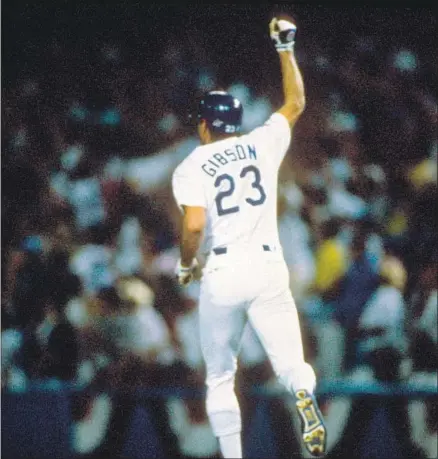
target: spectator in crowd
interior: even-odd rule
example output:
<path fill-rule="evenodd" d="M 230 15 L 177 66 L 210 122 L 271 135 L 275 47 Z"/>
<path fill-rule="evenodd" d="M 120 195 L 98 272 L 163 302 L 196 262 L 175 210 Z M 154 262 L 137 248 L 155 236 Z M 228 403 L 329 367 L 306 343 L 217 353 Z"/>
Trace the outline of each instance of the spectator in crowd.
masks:
<path fill-rule="evenodd" d="M 358 331 L 358 323 L 367 302 L 378 287 L 378 274 L 374 267 L 370 256 L 366 250 L 366 234 L 360 225 L 358 230 L 354 235 L 351 250 L 351 263 L 345 274 L 340 280 L 333 303 L 334 309 L 334 316 L 343 329 L 345 334 L 345 351 L 343 369 L 350 370 L 356 363 L 356 338 Z"/>
<path fill-rule="evenodd" d="M 79 360 L 79 346 L 77 334 L 74 328 L 66 317 L 62 308 L 65 305 L 57 303 L 58 298 L 54 297 L 48 303 L 44 321 L 38 326 L 36 331 L 38 342 L 42 350 L 41 365 L 40 371 L 43 378 L 55 378 L 64 381 L 68 381 L 72 382 L 76 379 Z"/>
<path fill-rule="evenodd" d="M 23 331 L 14 326 L 14 321 L 12 317 L 3 306 L 2 310 L 1 321 L 1 377 L 2 389 L 17 390 L 25 390 L 27 386 L 27 377 L 19 361 L 19 356 L 23 341 L 24 336 Z"/>
<path fill-rule="evenodd" d="M 23 238 L 18 249 L 13 254 L 15 265 L 15 274 L 13 279 L 11 279 L 13 287 L 10 291 L 10 298 L 17 325 L 23 328 L 31 326 L 41 319 L 43 312 L 43 305 L 47 292 L 49 280 L 47 276 L 47 272 L 43 256 L 42 239 L 36 235 Z"/>
<path fill-rule="evenodd" d="M 109 353 L 111 360 L 117 364 L 122 359 L 127 363 L 140 360 L 144 365 L 153 365 L 158 362 L 164 365 L 171 363 L 175 357 L 167 325 L 162 317 L 154 308 L 154 294 L 150 287 L 139 279 L 133 278 L 119 280 L 119 288 L 113 287 L 102 288 L 92 302 L 92 314 L 93 327 L 104 349 Z M 143 383 L 147 383 L 146 379 Z"/>
<path fill-rule="evenodd" d="M 437 287 L 436 283 L 437 275 L 437 259 L 436 250 L 425 260 L 421 264 L 419 274 L 411 293 L 409 300 L 411 306 L 408 314 L 409 320 L 408 332 L 411 338 L 410 343 L 410 352 L 412 356 L 414 364 L 414 368 L 419 371 L 431 371 L 436 370 L 437 356 L 437 305 Z"/>
<path fill-rule="evenodd" d="M 318 293 L 328 300 L 333 297 L 333 292 L 337 289 L 339 281 L 344 275 L 347 269 L 347 254 L 345 248 L 338 237 L 342 227 L 340 220 L 336 219 L 330 219 L 322 225 L 321 232 L 321 241 L 315 255 L 316 260 L 315 289 Z"/>
<path fill-rule="evenodd" d="M 79 358 L 79 346 L 78 337 L 75 329 L 65 316 L 63 303 L 58 303 L 58 299 L 55 295 L 47 297 L 44 304 L 43 317 L 32 327 L 27 327 L 24 333 L 22 346 L 20 350 L 19 361 L 29 380 L 41 380 L 54 379 L 58 381 L 72 382 L 76 380 Z"/>
<path fill-rule="evenodd" d="M 408 241 L 405 247 L 406 251 L 405 255 L 405 260 L 408 270 L 411 274 L 408 278 L 407 294 L 410 295 L 414 284 L 419 274 L 419 265 L 430 264 L 431 255 L 435 256 L 434 253 L 438 243 L 438 234 L 436 230 L 436 211 L 437 183 L 429 185 L 415 193 L 413 193 L 411 198 L 412 204 L 412 211 L 410 215 L 409 227 L 407 233 Z"/>
<path fill-rule="evenodd" d="M 70 269 L 75 275 L 79 277 L 84 289 L 84 293 L 88 296 L 95 296 L 102 288 L 111 287 L 117 278 L 117 274 L 114 265 L 113 260 L 112 237 L 107 226 L 103 224 L 92 226 L 88 231 L 86 236 L 88 236 L 83 245 L 79 245 L 70 258 Z"/>
<path fill-rule="evenodd" d="M 314 295 L 306 302 L 305 311 L 312 328 L 312 331 L 316 338 L 316 366 L 322 377 L 339 377 L 342 368 L 344 331 L 334 317 L 335 300 L 341 280 L 345 274 L 348 266 L 348 253 L 340 237 L 342 228 L 341 222 L 334 218 L 323 223 L 320 229 L 320 239 L 315 254 L 315 263 L 316 267 L 313 288 Z"/>
<path fill-rule="evenodd" d="M 407 278 L 406 270 L 400 260 L 391 254 L 387 254 L 382 263 L 380 270 L 379 285 L 365 305 L 358 323 L 358 363 L 371 357 L 374 368 L 378 360 L 374 360 L 376 356 L 380 355 L 382 350 L 390 350 L 399 356 L 395 361 L 399 363 L 407 357 L 407 314 L 405 301 L 403 296 Z M 377 379 L 397 379 L 400 375 L 400 368 L 387 366 L 385 371 L 389 372 L 388 376 L 383 378 L 379 374 Z"/>
<path fill-rule="evenodd" d="M 291 288 L 296 302 L 300 308 L 302 301 L 308 294 L 315 276 L 315 264 L 314 255 L 311 248 L 311 244 L 312 240 L 308 223 L 302 217 L 302 209 L 304 197 L 300 187 L 291 185 L 284 190 L 284 194 L 280 194 L 278 205 L 278 220 L 279 236 L 286 262 L 289 268 L 291 283 Z"/>

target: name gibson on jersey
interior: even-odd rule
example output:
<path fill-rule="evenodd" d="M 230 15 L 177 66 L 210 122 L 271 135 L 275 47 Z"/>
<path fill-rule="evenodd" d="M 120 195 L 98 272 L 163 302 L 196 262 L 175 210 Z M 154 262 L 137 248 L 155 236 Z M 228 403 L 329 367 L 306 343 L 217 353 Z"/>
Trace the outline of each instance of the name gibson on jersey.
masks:
<path fill-rule="evenodd" d="M 234 148 L 225 149 L 222 153 L 216 153 L 211 156 L 201 167 L 204 172 L 208 175 L 212 177 L 216 175 L 218 169 L 227 164 L 231 162 L 239 161 L 247 159 L 257 159 L 255 146 L 251 145 L 246 145 L 246 147 L 240 144 L 236 144 Z"/>

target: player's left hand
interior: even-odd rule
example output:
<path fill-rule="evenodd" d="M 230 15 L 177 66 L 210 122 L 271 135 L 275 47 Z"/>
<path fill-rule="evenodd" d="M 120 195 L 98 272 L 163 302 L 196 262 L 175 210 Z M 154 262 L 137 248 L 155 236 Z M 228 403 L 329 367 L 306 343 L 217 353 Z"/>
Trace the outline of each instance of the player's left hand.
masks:
<path fill-rule="evenodd" d="M 181 259 L 179 259 L 175 270 L 175 273 L 177 277 L 178 281 L 180 285 L 187 285 L 193 280 L 194 276 L 195 269 L 198 267 L 198 263 L 196 259 L 192 260 L 192 265 L 189 267 L 183 266 L 181 263 Z"/>

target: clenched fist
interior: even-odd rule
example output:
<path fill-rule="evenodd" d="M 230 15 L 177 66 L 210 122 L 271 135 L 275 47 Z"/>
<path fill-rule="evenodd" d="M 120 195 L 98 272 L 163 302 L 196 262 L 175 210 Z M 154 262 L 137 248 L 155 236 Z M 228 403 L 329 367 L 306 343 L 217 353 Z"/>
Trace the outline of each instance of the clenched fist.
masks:
<path fill-rule="evenodd" d="M 283 19 L 278 19 L 274 17 L 271 21 L 269 25 L 270 32 L 270 36 L 278 52 L 292 51 L 294 46 L 295 40 L 295 36 L 297 28 L 295 24 L 289 20 Z"/>

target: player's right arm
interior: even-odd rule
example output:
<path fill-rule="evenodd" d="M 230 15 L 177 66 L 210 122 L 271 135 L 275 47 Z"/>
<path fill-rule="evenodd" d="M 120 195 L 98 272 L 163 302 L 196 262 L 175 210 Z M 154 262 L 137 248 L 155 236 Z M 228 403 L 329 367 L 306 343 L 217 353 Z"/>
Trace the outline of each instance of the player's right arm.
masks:
<path fill-rule="evenodd" d="M 287 20 L 274 18 L 269 25 L 270 29 L 270 35 L 279 54 L 282 75 L 282 79 L 284 98 L 284 102 L 280 109 L 273 114 L 261 127 L 255 129 L 251 134 L 256 144 L 261 145 L 266 154 L 272 163 L 279 166 L 288 150 L 291 141 L 293 126 L 303 111 L 305 106 L 305 96 L 303 80 L 294 55 L 294 42 L 296 27 L 292 22 Z"/>
<path fill-rule="evenodd" d="M 294 54 L 294 43 L 296 27 L 291 20 L 273 18 L 270 24 L 270 34 L 279 55 L 281 69 L 284 100 L 282 107 L 277 112 L 284 116 L 292 127 L 304 110 L 305 106 L 305 92 L 303 79 Z"/>
<path fill-rule="evenodd" d="M 180 252 L 180 258 L 176 268 L 176 272 L 179 282 L 183 285 L 188 284 L 193 278 L 193 274 L 194 270 L 197 266 L 196 255 L 199 249 L 207 221 L 207 217 L 206 213 L 207 205 L 202 180 L 197 178 L 196 170 L 193 170 L 189 162 L 183 162 L 174 172 L 172 178 L 172 187 L 175 200 L 179 208 L 183 214 L 182 222 Z"/>

